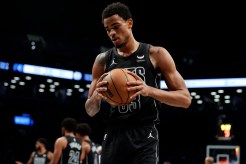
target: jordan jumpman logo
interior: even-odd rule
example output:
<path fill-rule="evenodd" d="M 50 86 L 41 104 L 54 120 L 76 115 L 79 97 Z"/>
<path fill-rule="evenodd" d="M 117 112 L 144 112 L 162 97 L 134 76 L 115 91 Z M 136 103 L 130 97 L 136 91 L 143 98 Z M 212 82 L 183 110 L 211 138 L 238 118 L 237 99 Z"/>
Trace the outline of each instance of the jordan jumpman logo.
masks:
<path fill-rule="evenodd" d="M 152 135 L 152 130 L 149 134 L 148 138 L 154 138 Z"/>

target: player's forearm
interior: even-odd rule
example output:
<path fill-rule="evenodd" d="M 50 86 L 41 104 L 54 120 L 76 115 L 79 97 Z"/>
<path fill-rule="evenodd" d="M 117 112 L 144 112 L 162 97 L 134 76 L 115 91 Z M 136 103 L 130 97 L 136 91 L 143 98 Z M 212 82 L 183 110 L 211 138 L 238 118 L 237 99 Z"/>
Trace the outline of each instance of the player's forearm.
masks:
<path fill-rule="evenodd" d="M 188 108 L 190 106 L 191 102 L 191 98 L 188 92 L 184 90 L 170 91 L 166 91 L 151 87 L 149 94 L 150 97 L 152 97 L 157 100 L 168 105 L 177 107 Z"/>
<path fill-rule="evenodd" d="M 94 97 L 90 97 L 92 98 L 88 98 L 85 104 L 85 108 L 88 115 L 92 117 L 97 113 L 99 112 L 101 103 L 101 99 L 98 99 Z"/>

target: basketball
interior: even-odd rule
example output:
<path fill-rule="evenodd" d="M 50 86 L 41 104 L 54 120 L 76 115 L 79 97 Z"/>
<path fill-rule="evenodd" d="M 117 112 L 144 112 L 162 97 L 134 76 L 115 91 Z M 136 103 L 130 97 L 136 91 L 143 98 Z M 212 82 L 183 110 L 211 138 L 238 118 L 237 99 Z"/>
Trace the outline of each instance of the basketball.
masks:
<path fill-rule="evenodd" d="M 130 103 L 130 97 L 136 92 L 134 91 L 128 91 L 127 88 L 128 87 L 127 84 L 128 81 L 136 81 L 136 80 L 132 75 L 128 74 L 126 69 L 121 68 L 117 68 L 112 70 L 108 73 L 108 74 L 103 80 L 108 82 L 106 88 L 107 86 L 107 91 L 102 93 L 107 99 L 106 101 L 115 106 L 122 106 L 126 105 Z"/>

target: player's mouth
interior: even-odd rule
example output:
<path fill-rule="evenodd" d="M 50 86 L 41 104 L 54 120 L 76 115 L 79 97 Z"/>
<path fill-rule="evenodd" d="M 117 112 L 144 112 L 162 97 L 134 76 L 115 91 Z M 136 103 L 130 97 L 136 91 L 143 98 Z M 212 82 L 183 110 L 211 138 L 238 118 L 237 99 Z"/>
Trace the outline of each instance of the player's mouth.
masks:
<path fill-rule="evenodd" d="M 117 38 L 112 38 L 112 41 L 115 45 L 118 41 L 119 43 L 119 39 Z"/>

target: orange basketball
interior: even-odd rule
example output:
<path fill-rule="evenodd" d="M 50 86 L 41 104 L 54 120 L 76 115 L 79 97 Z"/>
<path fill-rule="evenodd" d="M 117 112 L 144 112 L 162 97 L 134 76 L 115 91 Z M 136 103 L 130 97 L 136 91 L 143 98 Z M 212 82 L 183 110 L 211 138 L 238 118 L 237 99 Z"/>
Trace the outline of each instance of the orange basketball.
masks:
<path fill-rule="evenodd" d="M 108 82 L 107 87 L 107 91 L 102 93 L 107 99 L 106 101 L 115 106 L 122 106 L 126 105 L 130 103 L 130 96 L 131 96 L 136 92 L 134 91 L 129 92 L 127 89 L 127 82 L 130 81 L 136 81 L 136 80 L 132 75 L 128 74 L 126 69 L 121 68 L 117 68 L 112 70 L 109 73 L 103 80 Z"/>

